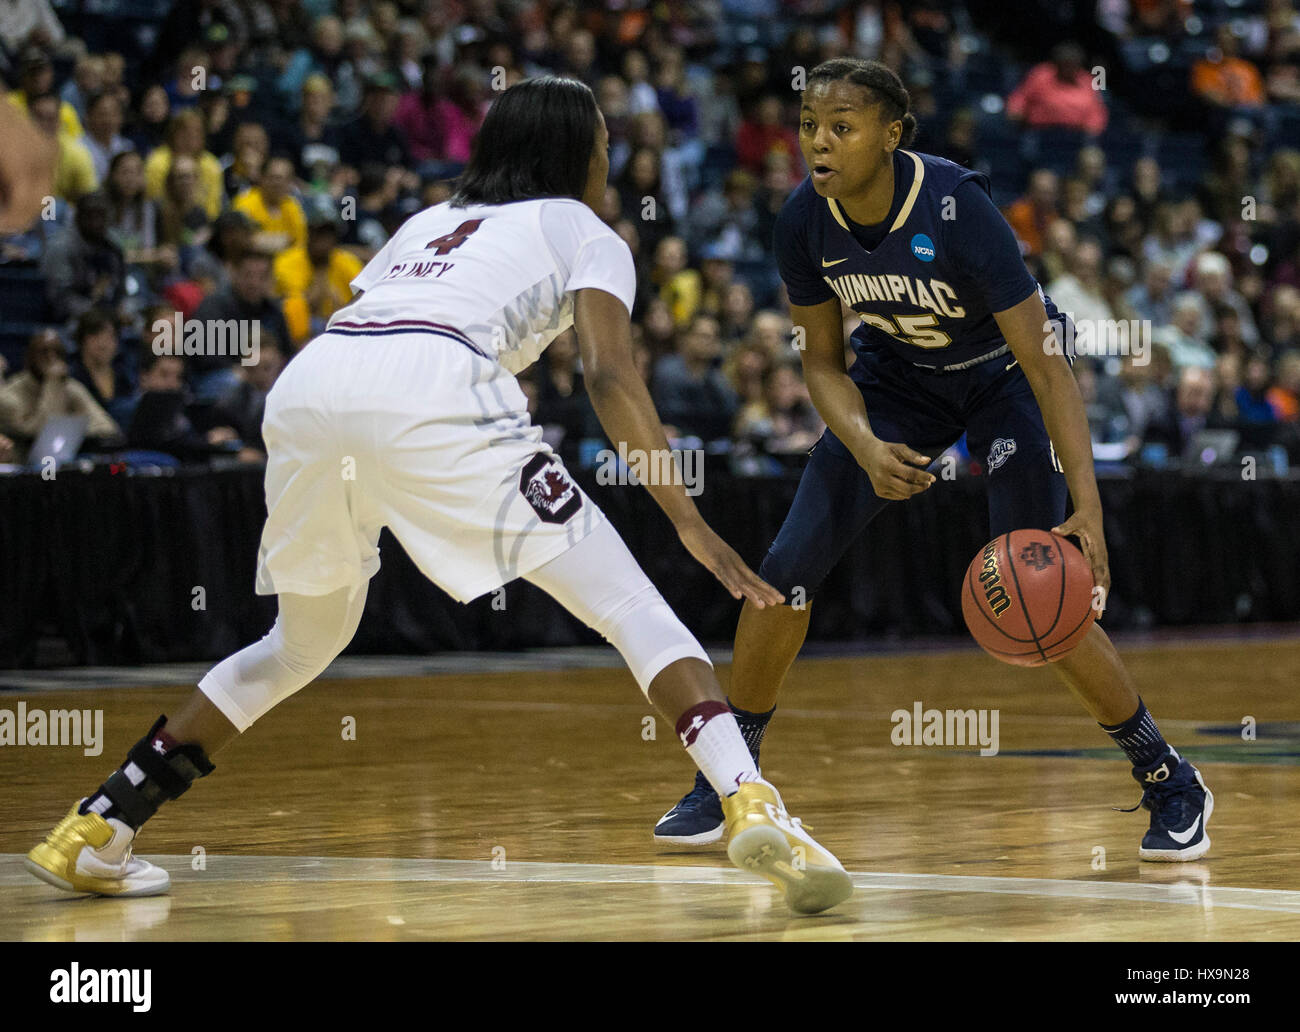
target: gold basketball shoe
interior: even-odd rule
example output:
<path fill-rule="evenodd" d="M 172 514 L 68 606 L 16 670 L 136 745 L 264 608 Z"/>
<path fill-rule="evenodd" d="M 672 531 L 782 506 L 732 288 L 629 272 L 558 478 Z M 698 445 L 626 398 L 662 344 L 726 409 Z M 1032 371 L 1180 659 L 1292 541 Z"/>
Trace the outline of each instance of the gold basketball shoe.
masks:
<path fill-rule="evenodd" d="M 852 893 L 851 879 L 836 857 L 813 839 L 801 826 L 801 822 L 787 813 L 777 790 L 764 780 L 741 783 L 736 793 L 722 799 L 728 839 L 728 856 L 738 868 L 760 875 L 777 885 L 782 891 L 790 908 L 797 913 L 808 914 L 821 912 L 848 898 Z"/>
<path fill-rule="evenodd" d="M 117 818 L 106 819 L 96 813 L 79 814 L 79 802 L 47 836 L 45 841 L 30 851 L 24 863 L 27 871 L 46 882 L 68 892 L 130 897 L 160 894 L 169 890 L 170 878 L 166 870 L 131 855 L 135 830 Z"/>

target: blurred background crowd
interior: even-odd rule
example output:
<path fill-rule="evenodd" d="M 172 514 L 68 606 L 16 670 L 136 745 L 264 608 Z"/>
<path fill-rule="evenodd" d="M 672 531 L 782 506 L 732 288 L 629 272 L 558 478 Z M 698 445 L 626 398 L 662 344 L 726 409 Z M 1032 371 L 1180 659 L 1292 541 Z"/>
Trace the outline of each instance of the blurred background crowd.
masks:
<path fill-rule="evenodd" d="M 640 273 L 633 334 L 642 371 L 672 436 L 729 456 L 741 473 L 795 468 L 824 427 L 809 401 L 771 248 L 773 220 L 805 172 L 797 144 L 795 71 L 844 54 L 884 60 L 904 78 L 920 128 L 913 147 L 986 171 L 1031 270 L 1059 307 L 1083 321 L 1134 320 L 1149 328 L 1122 354 L 1081 358 L 1076 364 L 1099 460 L 1160 465 L 1265 456 L 1275 469 L 1300 460 L 1300 16 L 1291 0 L 1108 0 L 1070 5 L 959 0 L 607 0 L 601 3 L 485 0 L 0 0 L 0 70 L 8 95 L 59 148 L 54 200 L 26 231 L 0 239 L 0 463 L 21 463 L 51 417 L 85 416 L 85 450 L 153 464 L 260 461 L 263 400 L 285 363 L 350 298 L 349 281 L 410 213 L 447 198 L 495 90 L 540 73 L 574 75 L 593 86 L 612 135 L 610 184 L 598 215 L 630 245 Z M 568 331 L 522 379 L 535 420 L 568 462 L 590 465 L 606 443 L 584 392 L 577 343 Z M 153 326 L 181 319 L 257 321 L 260 361 L 155 354 Z"/>

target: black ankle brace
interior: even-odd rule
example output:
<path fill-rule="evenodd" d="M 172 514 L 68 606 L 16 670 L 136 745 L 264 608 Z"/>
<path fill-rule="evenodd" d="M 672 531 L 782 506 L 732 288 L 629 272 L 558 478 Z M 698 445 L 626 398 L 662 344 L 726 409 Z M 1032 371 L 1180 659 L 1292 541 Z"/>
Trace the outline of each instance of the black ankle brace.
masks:
<path fill-rule="evenodd" d="M 155 813 L 162 803 L 177 798 L 185 793 L 195 779 L 209 775 L 215 768 L 199 745 L 193 744 L 178 745 L 164 753 L 153 747 L 154 738 L 168 719 L 163 714 L 143 738 L 132 747 L 123 766 L 112 774 L 99 791 L 111 801 L 115 815 L 137 830 Z"/>

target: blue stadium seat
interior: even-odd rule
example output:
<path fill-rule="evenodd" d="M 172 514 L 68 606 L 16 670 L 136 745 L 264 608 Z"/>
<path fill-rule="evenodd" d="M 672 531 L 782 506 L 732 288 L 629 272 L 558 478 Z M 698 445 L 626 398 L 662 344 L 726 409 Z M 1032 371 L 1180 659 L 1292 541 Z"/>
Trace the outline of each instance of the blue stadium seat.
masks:
<path fill-rule="evenodd" d="M 1027 171 L 1017 145 L 997 142 L 987 145 L 981 145 L 978 152 L 981 158 L 989 164 L 994 182 L 1001 183 L 1019 191 L 1019 187 L 1027 176 Z"/>
<path fill-rule="evenodd" d="M 1268 151 L 1284 147 L 1293 149 L 1300 145 L 1300 104 L 1273 105 L 1274 121 L 1268 140 Z"/>
<path fill-rule="evenodd" d="M 710 145 L 707 149 L 700 170 L 700 189 L 705 190 L 721 186 L 736 164 L 735 149 L 728 143 Z"/>
<path fill-rule="evenodd" d="M 26 266 L 0 265 L 0 320 L 7 322 L 46 322 L 49 317 L 43 276 L 37 268 Z"/>
<path fill-rule="evenodd" d="M 162 21 L 177 0 L 54 0 L 53 5 L 63 21 L 79 13 L 83 16 L 95 16 L 107 19 L 141 18 Z"/>
<path fill-rule="evenodd" d="M 996 93 L 1004 97 L 1012 91 L 1022 78 L 1022 71 L 1000 55 L 989 52 L 978 52 L 969 56 L 965 70 L 965 88 L 972 94 Z"/>
<path fill-rule="evenodd" d="M 975 111 L 975 124 L 976 138 L 981 146 L 1010 145 L 1018 145 L 1019 129 L 1001 112 L 991 114 L 977 107 Z"/>
<path fill-rule="evenodd" d="M 1034 168 L 1048 168 L 1062 176 L 1070 174 L 1075 167 L 1078 150 L 1088 141 L 1088 135 L 1081 130 L 1062 127 L 1048 127 L 1025 130 L 1021 136 L 1021 156 L 1025 163 Z"/>
<path fill-rule="evenodd" d="M 1131 126 L 1127 117 L 1118 117 L 1111 120 L 1098 142 L 1105 154 L 1108 168 L 1117 175 L 1119 182 L 1126 182 L 1134 162 L 1145 153 L 1146 138 L 1140 130 Z"/>
<path fill-rule="evenodd" d="M 1155 155 L 1164 173 L 1183 190 L 1195 189 L 1207 172 L 1208 162 L 1205 139 L 1201 134 L 1169 132 L 1160 137 Z"/>
<path fill-rule="evenodd" d="M 54 5 L 67 32 L 83 40 L 90 53 L 116 52 L 122 54 L 127 64 L 129 82 L 139 64 L 153 51 L 161 25 L 176 0 L 56 0 Z"/>
<path fill-rule="evenodd" d="M 982 163 L 986 164 L 991 176 L 994 202 L 1003 208 L 1023 192 L 1027 175 L 1020 149 L 1018 130 L 1001 114 L 991 114 L 977 109 L 976 118 L 976 149 Z"/>

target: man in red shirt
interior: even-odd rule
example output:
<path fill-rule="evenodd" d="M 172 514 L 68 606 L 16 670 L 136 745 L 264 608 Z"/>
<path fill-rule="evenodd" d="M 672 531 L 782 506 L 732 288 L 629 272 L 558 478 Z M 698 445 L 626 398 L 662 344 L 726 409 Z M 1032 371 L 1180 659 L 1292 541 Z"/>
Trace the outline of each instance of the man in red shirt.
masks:
<path fill-rule="evenodd" d="M 766 157 L 774 150 L 786 153 L 796 168 L 800 159 L 797 135 L 785 124 L 780 96 L 768 93 L 758 101 L 751 116 L 743 121 L 738 129 L 736 141 L 737 162 L 739 166 L 761 176 L 764 170 Z"/>
<path fill-rule="evenodd" d="M 1031 128 L 1055 126 L 1079 129 L 1095 135 L 1104 131 L 1108 120 L 1108 113 L 1090 74 L 1083 67 L 1084 53 L 1076 43 L 1060 43 L 1053 49 L 1051 60 L 1036 65 L 1007 100 L 1007 113 L 1010 118 Z"/>

